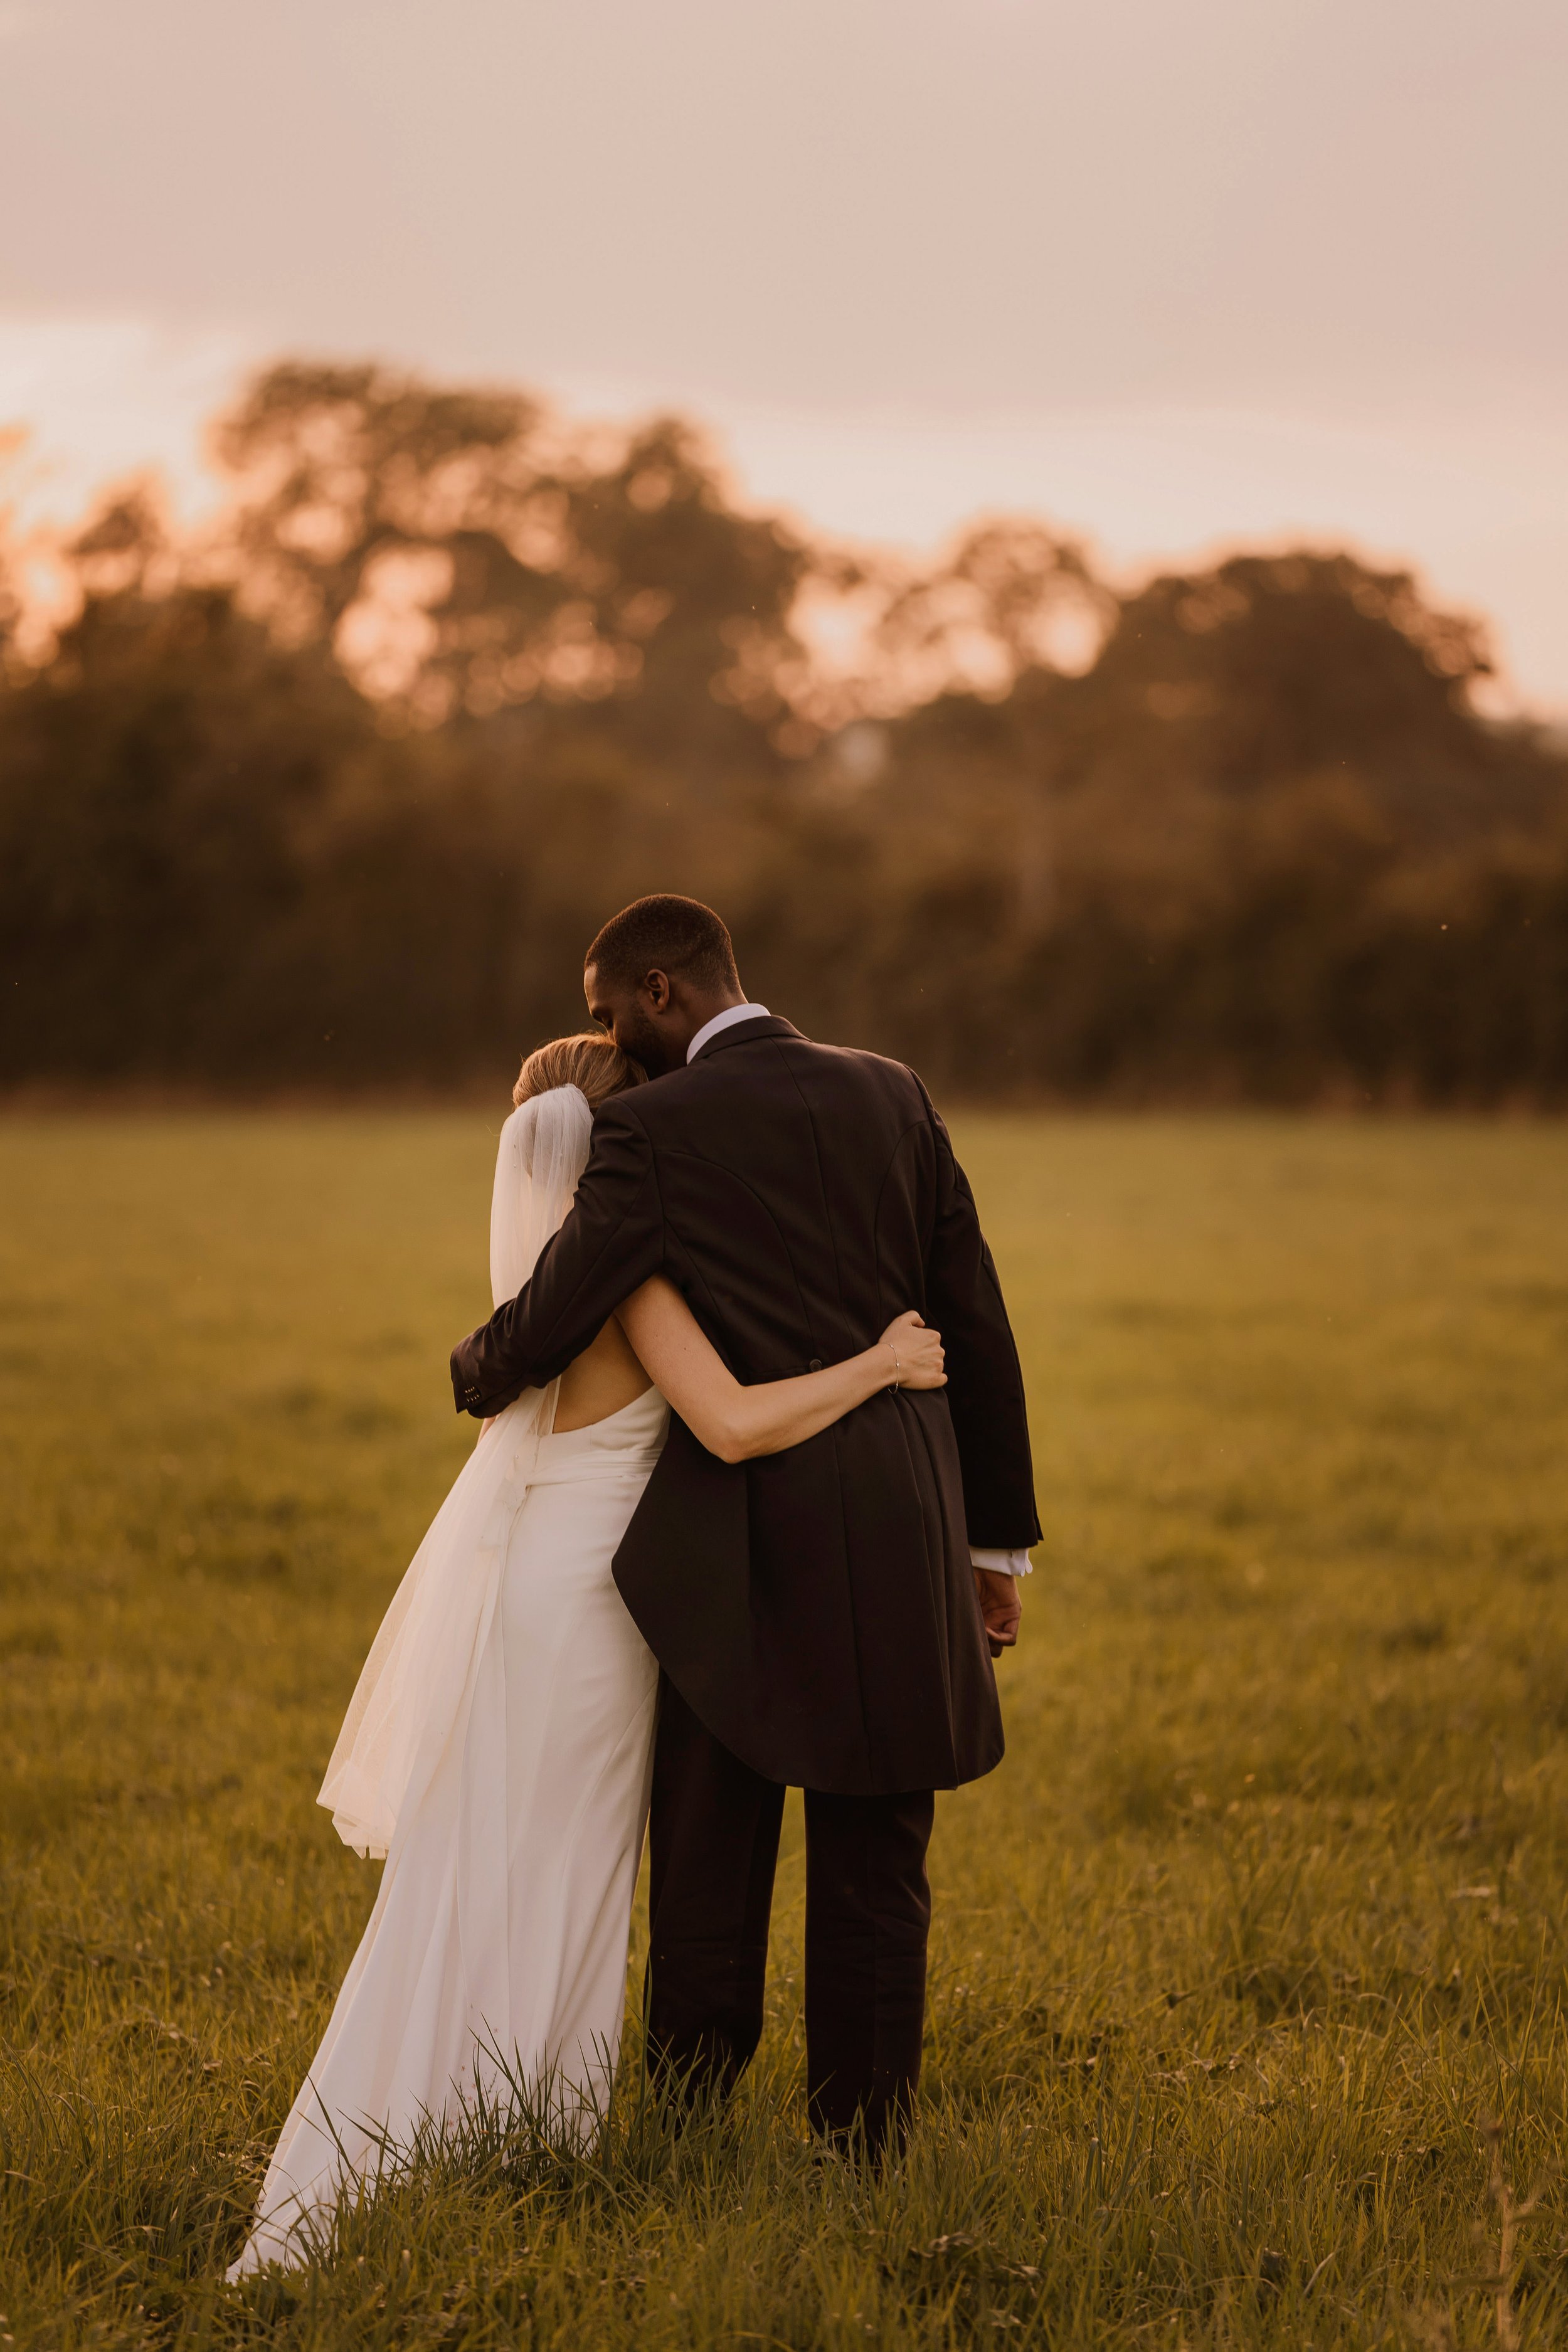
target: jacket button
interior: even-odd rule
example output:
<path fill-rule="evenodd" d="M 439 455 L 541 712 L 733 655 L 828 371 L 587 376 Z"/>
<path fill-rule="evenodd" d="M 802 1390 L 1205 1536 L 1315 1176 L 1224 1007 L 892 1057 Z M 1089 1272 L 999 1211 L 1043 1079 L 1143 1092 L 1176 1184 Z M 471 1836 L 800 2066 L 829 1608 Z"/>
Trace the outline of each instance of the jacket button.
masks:
<path fill-rule="evenodd" d="M 813 1373 L 818 1372 L 824 1369 L 823 1360 L 814 1357 L 810 1361 L 808 1369 Z"/>

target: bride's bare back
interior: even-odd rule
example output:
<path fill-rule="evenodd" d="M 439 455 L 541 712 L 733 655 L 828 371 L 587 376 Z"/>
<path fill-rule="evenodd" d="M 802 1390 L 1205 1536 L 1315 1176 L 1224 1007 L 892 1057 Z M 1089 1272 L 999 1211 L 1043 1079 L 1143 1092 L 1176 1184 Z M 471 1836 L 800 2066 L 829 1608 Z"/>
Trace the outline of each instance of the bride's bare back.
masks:
<path fill-rule="evenodd" d="M 644 1393 L 653 1383 L 627 1341 L 619 1321 L 612 1318 L 591 1344 L 563 1373 L 552 1427 L 557 1433 L 577 1430 L 610 1417 Z"/>

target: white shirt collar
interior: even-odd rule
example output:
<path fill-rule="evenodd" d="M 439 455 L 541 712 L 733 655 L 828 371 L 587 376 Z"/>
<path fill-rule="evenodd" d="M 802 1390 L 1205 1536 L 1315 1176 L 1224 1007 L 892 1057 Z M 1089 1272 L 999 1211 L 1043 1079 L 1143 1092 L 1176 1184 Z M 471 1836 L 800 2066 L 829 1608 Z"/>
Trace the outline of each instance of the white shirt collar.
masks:
<path fill-rule="evenodd" d="M 714 1016 L 700 1028 L 692 1039 L 685 1059 L 689 1064 L 707 1043 L 722 1031 L 738 1023 L 768 1015 L 768 1008 L 760 1004 L 745 1003 L 726 1009 Z"/>

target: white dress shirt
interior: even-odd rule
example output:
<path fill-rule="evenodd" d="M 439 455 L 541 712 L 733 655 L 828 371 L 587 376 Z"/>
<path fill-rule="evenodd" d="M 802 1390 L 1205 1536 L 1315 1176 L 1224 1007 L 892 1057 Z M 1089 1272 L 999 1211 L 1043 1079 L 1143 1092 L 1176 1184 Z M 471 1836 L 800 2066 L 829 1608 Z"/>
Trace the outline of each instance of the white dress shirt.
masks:
<path fill-rule="evenodd" d="M 721 1032 L 741 1022 L 768 1015 L 768 1007 L 748 1002 L 727 1008 L 707 1022 L 696 1034 L 688 1047 L 687 1061 L 689 1065 L 703 1045 Z M 974 1567 L 1017 1577 L 1030 1573 L 1032 1565 L 1027 1549 L 1008 1551 L 971 1547 L 971 1559 Z"/>
<path fill-rule="evenodd" d="M 744 1003 L 725 1009 L 707 1022 L 694 1035 L 689 1046 L 686 1060 L 689 1064 L 703 1045 L 721 1032 L 741 1022 L 767 1016 L 769 1009 L 761 1004 Z"/>
<path fill-rule="evenodd" d="M 1027 1549 L 1009 1551 L 972 1547 L 971 1551 L 972 1563 L 975 1568 L 1016 1577 L 1032 1573 L 1032 1562 Z"/>

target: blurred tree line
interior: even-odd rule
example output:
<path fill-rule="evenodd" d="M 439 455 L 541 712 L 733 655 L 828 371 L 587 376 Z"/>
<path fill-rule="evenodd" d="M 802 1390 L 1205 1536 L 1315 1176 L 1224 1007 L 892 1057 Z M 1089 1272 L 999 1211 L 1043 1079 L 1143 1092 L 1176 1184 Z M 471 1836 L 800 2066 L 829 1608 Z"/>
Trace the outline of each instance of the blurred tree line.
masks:
<path fill-rule="evenodd" d="M 945 1091 L 970 1096 L 1554 1102 L 1568 1092 L 1568 756 L 1540 730 L 1487 720 L 1472 698 L 1488 660 L 1475 626 L 1431 610 L 1410 580 L 1332 554 L 1246 555 L 1118 597 L 1073 546 L 1036 524 L 988 523 L 927 570 L 820 547 L 733 505 L 698 436 L 673 418 L 616 435 L 571 427 L 525 395 L 436 388 L 379 370 L 286 365 L 264 374 L 214 435 L 229 492 L 218 524 L 174 538 L 144 491 L 118 496 L 62 551 L 69 610 L 44 638 L 0 547 L 0 1085 L 144 1083 L 226 1089 L 499 1084 L 523 1049 L 581 1019 L 581 950 L 605 914 L 648 888 L 691 891 L 727 914 L 750 990 L 818 1035 L 898 1054 Z"/>

